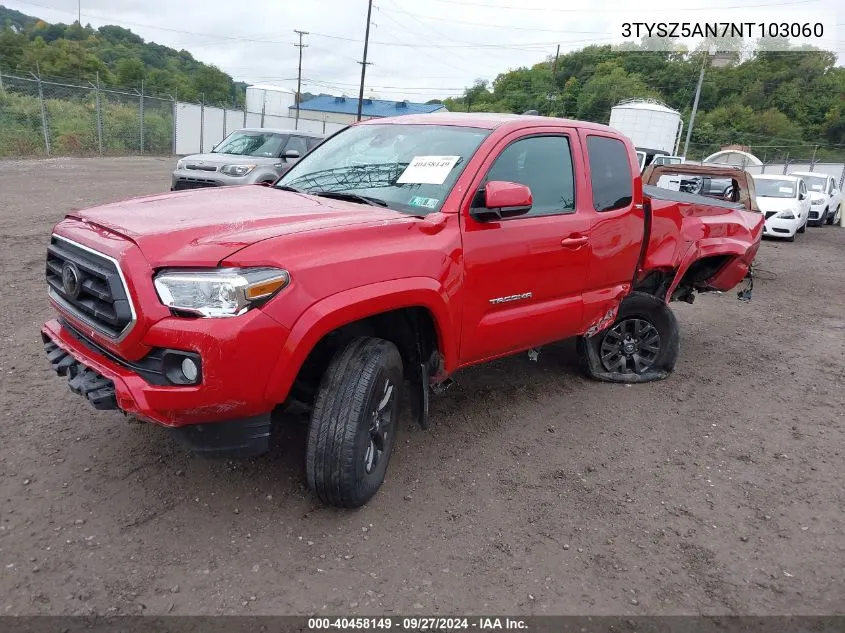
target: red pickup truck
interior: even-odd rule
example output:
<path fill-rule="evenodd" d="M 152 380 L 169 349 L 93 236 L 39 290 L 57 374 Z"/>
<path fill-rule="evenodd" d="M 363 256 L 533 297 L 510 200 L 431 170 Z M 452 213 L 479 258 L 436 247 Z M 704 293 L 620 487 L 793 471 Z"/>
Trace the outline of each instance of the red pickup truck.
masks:
<path fill-rule="evenodd" d="M 41 329 L 47 357 L 57 373 L 68 377 L 70 389 L 101 409 L 115 409 L 173 429 L 196 450 L 205 454 L 254 455 L 268 449 L 271 411 L 292 403 L 308 407 L 307 480 L 322 501 L 347 508 L 363 504 L 381 487 L 396 435 L 401 388 L 409 386 L 412 412 L 421 425 L 427 426 L 429 393 L 461 368 L 575 336 L 581 365 L 589 376 L 610 381 L 637 382 L 663 378 L 672 371 L 679 351 L 678 327 L 668 302 L 693 299 L 695 291 L 727 291 L 743 281 L 760 244 L 762 217 L 700 196 L 642 187 L 635 151 L 629 140 L 606 125 L 519 115 L 438 114 L 369 121 L 337 133 L 299 161 L 273 186 L 255 185 L 161 194 L 73 212 L 55 226 L 48 248 L 46 270 L 49 298 L 58 315 Z"/>

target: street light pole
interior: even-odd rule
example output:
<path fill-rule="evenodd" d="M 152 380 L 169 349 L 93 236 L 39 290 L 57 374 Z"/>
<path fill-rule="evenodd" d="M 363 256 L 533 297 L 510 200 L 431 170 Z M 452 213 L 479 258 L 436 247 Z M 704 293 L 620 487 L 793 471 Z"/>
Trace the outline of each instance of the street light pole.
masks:
<path fill-rule="evenodd" d="M 706 68 L 708 64 L 715 68 L 722 68 L 728 65 L 734 58 L 734 54 L 729 51 L 719 51 L 716 45 L 712 45 L 708 50 L 703 60 L 700 72 L 689 123 L 686 136 L 683 155 L 687 156 L 693 127 L 697 111 Z"/>
<path fill-rule="evenodd" d="M 684 158 L 688 155 L 688 151 L 693 127 L 698 107 L 707 61 L 707 57 L 705 57 L 702 64 L 696 89 L 693 106 L 691 113 L 686 136 L 683 153 Z"/>

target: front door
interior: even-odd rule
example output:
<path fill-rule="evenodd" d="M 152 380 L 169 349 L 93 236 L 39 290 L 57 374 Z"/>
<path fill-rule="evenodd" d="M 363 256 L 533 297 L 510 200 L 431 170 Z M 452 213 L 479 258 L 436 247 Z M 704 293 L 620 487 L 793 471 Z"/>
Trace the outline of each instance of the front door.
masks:
<path fill-rule="evenodd" d="M 519 133 L 502 140 L 485 166 L 486 173 L 471 204 L 483 205 L 483 188 L 487 181 L 509 181 L 527 185 L 532 190 L 533 206 L 526 215 L 494 222 L 479 222 L 469 215 L 469 209 L 462 210 L 465 269 L 465 297 L 460 364 L 468 364 L 573 336 L 579 332 L 582 324 L 582 290 L 589 258 L 590 202 L 582 199 L 586 190 L 577 186 L 582 163 L 577 134 L 565 128 L 543 128 L 543 132 Z"/>

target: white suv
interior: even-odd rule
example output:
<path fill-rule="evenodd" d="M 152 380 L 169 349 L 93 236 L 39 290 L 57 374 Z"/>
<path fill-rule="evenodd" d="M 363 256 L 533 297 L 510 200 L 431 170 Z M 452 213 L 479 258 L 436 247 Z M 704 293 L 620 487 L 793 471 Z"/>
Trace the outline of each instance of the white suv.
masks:
<path fill-rule="evenodd" d="M 835 178 L 826 174 L 815 172 L 794 172 L 790 175 L 798 176 L 804 180 L 809 192 L 811 204 L 809 214 L 809 224 L 815 226 L 821 226 L 825 224 L 837 224 L 840 219 L 841 211 L 842 193 L 837 186 Z"/>

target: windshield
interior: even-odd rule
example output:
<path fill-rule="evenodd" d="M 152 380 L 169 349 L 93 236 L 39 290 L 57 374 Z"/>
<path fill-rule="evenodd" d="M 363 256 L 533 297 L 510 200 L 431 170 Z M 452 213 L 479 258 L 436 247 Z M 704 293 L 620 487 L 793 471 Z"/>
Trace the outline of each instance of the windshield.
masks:
<path fill-rule="evenodd" d="M 807 186 L 809 190 L 817 192 L 824 192 L 826 184 L 827 178 L 826 176 L 814 176 L 802 175 L 801 178 L 805 181 Z"/>
<path fill-rule="evenodd" d="M 287 139 L 286 135 L 262 131 L 236 131 L 223 140 L 212 152 L 219 153 L 272 158 L 280 156 L 281 150 Z"/>
<path fill-rule="evenodd" d="M 364 196 L 382 201 L 390 208 L 422 216 L 439 209 L 468 161 L 490 130 L 467 127 L 401 124 L 351 126 L 324 142 L 290 169 L 275 186 L 289 187 L 314 194 L 329 192 Z"/>
<path fill-rule="evenodd" d="M 761 179 L 755 179 L 755 185 L 757 196 L 763 197 L 780 198 L 792 198 L 796 197 L 796 189 L 797 183 L 789 180 Z"/>

